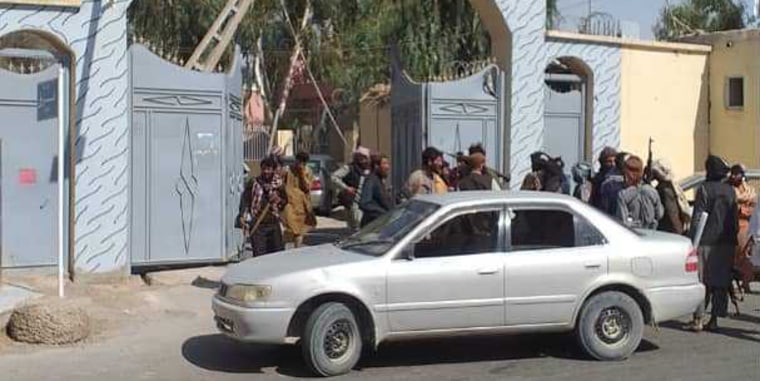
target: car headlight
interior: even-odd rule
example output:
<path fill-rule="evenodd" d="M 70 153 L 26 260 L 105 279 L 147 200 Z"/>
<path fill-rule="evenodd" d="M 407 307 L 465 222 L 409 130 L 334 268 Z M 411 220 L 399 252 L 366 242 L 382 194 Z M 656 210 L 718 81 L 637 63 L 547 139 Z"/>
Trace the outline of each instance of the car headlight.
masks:
<path fill-rule="evenodd" d="M 227 287 L 226 291 L 223 296 L 231 300 L 248 303 L 265 299 L 271 295 L 271 286 L 265 285 L 234 284 Z"/>

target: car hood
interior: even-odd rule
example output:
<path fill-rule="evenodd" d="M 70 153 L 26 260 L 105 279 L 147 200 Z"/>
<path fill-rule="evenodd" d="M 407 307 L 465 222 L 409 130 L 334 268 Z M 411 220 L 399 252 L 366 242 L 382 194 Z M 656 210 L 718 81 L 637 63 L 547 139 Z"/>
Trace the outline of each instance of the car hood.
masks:
<path fill-rule="evenodd" d="M 355 253 L 339 249 L 331 244 L 321 245 L 285 251 L 250 259 L 229 267 L 221 281 L 227 284 L 257 282 L 304 271 L 327 268 L 327 267 L 372 260 L 377 258 L 372 256 Z"/>

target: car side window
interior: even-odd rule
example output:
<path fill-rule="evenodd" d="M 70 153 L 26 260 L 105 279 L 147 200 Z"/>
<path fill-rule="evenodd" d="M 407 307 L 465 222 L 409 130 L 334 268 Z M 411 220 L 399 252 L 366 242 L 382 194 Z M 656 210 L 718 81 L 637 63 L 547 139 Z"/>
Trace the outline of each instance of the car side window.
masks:
<path fill-rule="evenodd" d="M 584 218 L 576 216 L 574 220 L 575 224 L 576 247 L 599 246 L 607 243 L 607 241 L 603 234 L 592 224 Z"/>
<path fill-rule="evenodd" d="M 591 224 L 584 219 L 564 210 L 547 208 L 545 209 L 517 209 L 512 211 L 510 231 L 510 243 L 511 251 L 521 251 L 580 247 L 600 245 L 606 243 L 603 235 Z"/>
<path fill-rule="evenodd" d="M 435 228 L 414 245 L 414 257 L 419 258 L 424 258 L 469 255 L 493 252 L 499 251 L 499 211 L 481 211 L 462 214 L 458 215 Z"/>

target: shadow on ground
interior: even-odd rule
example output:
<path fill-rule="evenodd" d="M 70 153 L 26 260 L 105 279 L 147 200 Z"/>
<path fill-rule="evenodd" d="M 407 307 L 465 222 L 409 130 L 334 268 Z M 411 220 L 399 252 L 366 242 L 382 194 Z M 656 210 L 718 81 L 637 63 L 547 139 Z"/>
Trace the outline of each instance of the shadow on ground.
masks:
<path fill-rule="evenodd" d="M 724 324 L 729 318 L 725 319 L 720 319 L 719 322 L 720 328 L 715 332 L 708 332 L 706 331 L 699 333 L 707 335 L 712 334 L 727 336 L 736 339 L 760 343 L 760 330 L 751 330 L 727 326 Z M 686 324 L 679 322 L 667 322 L 660 325 L 662 327 L 675 330 L 687 332 L 693 332 L 688 329 Z M 753 323 L 758 323 L 760 319 L 753 316 L 741 315 L 732 317 L 729 319 Z"/>
<path fill-rule="evenodd" d="M 567 335 L 521 335 L 517 336 L 471 337 L 406 341 L 390 343 L 381 345 L 377 353 L 366 357 L 357 365 L 357 370 L 376 368 L 468 363 L 525 359 L 550 357 L 574 361 L 590 361 L 580 350 L 573 336 Z M 296 377 L 312 377 L 301 358 L 300 349 L 296 346 L 282 346 L 247 344 L 237 342 L 222 335 L 193 336 L 183 344 L 182 353 L 186 360 L 198 367 L 208 370 L 230 373 L 263 373 L 263 369 L 272 368 L 281 375 Z M 637 352 L 644 352 L 660 349 L 644 339 Z M 491 373 L 507 372 L 512 366 L 509 364 L 493 369 Z"/>
<path fill-rule="evenodd" d="M 197 276 L 191 283 L 191 285 L 196 287 L 208 289 L 218 289 L 221 284 L 218 280 L 214 280 L 201 276 Z"/>

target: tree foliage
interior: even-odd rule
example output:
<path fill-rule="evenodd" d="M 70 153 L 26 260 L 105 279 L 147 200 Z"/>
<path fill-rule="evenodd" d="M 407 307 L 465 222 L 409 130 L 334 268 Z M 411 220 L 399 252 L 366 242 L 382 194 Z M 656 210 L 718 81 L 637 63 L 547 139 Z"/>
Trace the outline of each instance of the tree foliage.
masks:
<path fill-rule="evenodd" d="M 484 60 L 490 55 L 490 40 L 476 12 L 466 0 L 313 0 L 314 14 L 311 28 L 302 36 L 310 66 L 318 80 L 342 91 L 345 103 L 354 103 L 373 84 L 390 81 L 390 48 L 394 45 L 398 46 L 406 70 L 413 78 L 422 79 L 447 73 L 459 61 Z M 131 34 L 144 38 L 164 52 L 187 60 L 225 4 L 226 0 L 136 0 L 130 9 L 129 15 Z M 237 32 L 236 40 L 245 52 L 253 52 L 257 38 L 261 37 L 267 76 L 277 85 L 283 79 L 288 66 L 287 62 L 295 42 L 283 14 L 280 0 L 256 0 Z M 306 2 L 302 0 L 286 0 L 287 12 L 297 28 Z"/>
<path fill-rule="evenodd" d="M 685 0 L 682 4 L 666 6 L 661 9 L 659 18 L 654 28 L 655 36 L 661 40 L 670 40 L 687 35 L 745 28 L 746 9 L 742 0 Z"/>

